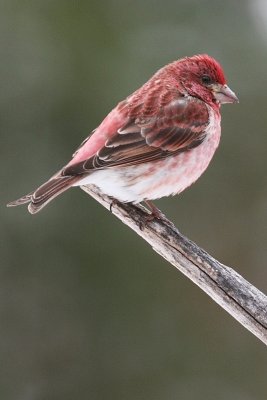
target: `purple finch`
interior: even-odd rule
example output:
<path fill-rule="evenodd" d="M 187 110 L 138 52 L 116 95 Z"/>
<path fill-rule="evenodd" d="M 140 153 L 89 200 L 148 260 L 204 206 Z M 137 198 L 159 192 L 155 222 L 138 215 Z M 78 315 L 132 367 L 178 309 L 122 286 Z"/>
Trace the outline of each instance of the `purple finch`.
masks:
<path fill-rule="evenodd" d="M 51 200 L 72 186 L 95 185 L 104 193 L 122 202 L 138 203 L 180 193 L 198 179 L 210 163 L 220 140 L 220 104 L 225 103 L 233 103 L 238 102 L 236 95 L 227 85 L 223 71 L 219 63 L 208 55 L 197 55 L 175 61 L 159 70 L 148 82 L 116 106 L 75 152 L 71 161 L 45 183 L 34 191 L 7 205 L 14 206 L 29 203 L 28 208 L 31 213 L 37 213 Z"/>

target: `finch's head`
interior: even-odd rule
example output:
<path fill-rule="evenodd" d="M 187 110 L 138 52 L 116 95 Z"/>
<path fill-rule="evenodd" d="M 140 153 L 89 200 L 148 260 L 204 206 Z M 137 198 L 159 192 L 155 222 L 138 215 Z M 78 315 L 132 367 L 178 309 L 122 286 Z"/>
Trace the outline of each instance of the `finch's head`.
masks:
<path fill-rule="evenodd" d="M 182 85 L 188 94 L 198 98 L 210 104 L 215 104 L 219 105 L 223 103 L 233 103 L 238 102 L 238 99 L 234 92 L 226 85 L 226 81 L 223 70 L 219 63 L 211 57 L 205 54 L 201 55 L 197 55 L 192 57 L 187 57 L 180 60 L 177 63 L 179 73 L 180 81 Z"/>

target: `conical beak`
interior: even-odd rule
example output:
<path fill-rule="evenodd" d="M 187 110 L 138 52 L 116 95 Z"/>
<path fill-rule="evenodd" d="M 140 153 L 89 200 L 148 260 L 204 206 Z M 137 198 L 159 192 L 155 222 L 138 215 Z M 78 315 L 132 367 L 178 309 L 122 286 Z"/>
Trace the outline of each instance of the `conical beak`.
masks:
<path fill-rule="evenodd" d="M 214 86 L 212 89 L 214 96 L 218 103 L 222 104 L 227 103 L 237 103 L 239 102 L 238 98 L 234 92 L 225 84 L 226 85 L 222 85 L 216 84 L 218 85 L 214 85 Z"/>

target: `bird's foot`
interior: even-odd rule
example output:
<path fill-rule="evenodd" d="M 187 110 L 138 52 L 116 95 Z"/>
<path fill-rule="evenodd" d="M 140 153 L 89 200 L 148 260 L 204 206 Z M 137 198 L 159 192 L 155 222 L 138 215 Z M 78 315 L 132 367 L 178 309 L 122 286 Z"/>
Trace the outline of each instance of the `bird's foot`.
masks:
<path fill-rule="evenodd" d="M 155 220 L 156 219 L 164 222 L 169 225 L 171 224 L 169 220 L 167 218 L 151 201 L 148 200 L 144 201 L 144 202 L 150 212 L 150 213 L 144 216 L 142 220 L 142 221 L 139 222 L 139 226 L 140 230 L 144 230 L 147 224 Z M 110 204 L 109 209 L 112 214 L 113 210 L 113 207 L 121 203 L 120 202 L 120 201 L 115 198 L 113 198 Z"/>
<path fill-rule="evenodd" d="M 111 202 L 109 208 L 109 210 L 112 214 L 113 210 L 112 212 L 113 205 L 114 206 L 120 203 L 119 202 L 116 198 L 113 198 Z"/>
<path fill-rule="evenodd" d="M 156 219 L 163 221 L 169 224 L 170 224 L 169 220 L 167 218 L 151 201 L 148 200 L 144 201 L 144 202 L 150 211 L 150 214 L 146 216 L 145 216 L 144 220 L 139 223 L 140 230 L 144 230 L 144 229 L 147 224 L 147 223 L 151 222 Z"/>

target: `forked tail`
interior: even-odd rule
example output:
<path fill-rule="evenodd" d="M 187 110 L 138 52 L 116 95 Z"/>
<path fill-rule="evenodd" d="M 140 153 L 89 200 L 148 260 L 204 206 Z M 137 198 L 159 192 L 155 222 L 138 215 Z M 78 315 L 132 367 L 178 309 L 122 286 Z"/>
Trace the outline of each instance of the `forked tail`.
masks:
<path fill-rule="evenodd" d="M 34 214 L 38 212 L 52 200 L 59 195 L 65 191 L 75 183 L 81 177 L 73 176 L 58 176 L 53 178 L 52 178 L 34 191 L 14 201 L 7 204 L 8 207 L 18 206 L 24 204 L 29 203 L 28 209 L 31 214 Z"/>

